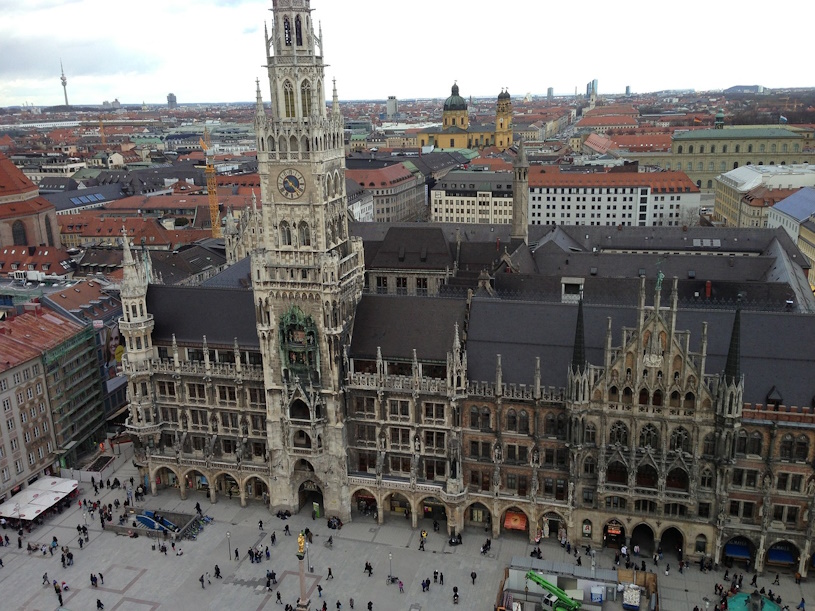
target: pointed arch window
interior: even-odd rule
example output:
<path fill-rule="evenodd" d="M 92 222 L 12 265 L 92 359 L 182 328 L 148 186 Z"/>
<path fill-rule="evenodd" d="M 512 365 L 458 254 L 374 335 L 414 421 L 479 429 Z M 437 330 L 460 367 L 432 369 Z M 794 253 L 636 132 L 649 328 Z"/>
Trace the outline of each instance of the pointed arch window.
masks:
<path fill-rule="evenodd" d="M 583 471 L 584 475 L 590 476 L 594 476 L 596 472 L 596 462 L 593 457 L 589 456 L 584 460 Z"/>
<path fill-rule="evenodd" d="M 670 450 L 673 451 L 690 452 L 690 436 L 687 430 L 683 427 L 678 427 L 671 433 L 670 446 Z"/>
<path fill-rule="evenodd" d="M 642 430 L 640 436 L 640 447 L 646 447 L 657 448 L 659 445 L 659 434 L 655 426 L 651 424 L 647 424 Z"/>
<path fill-rule="evenodd" d="M 522 410 L 519 415 L 519 424 L 518 433 L 529 433 L 529 418 L 528 413 L 524 410 Z"/>
<path fill-rule="evenodd" d="M 589 423 L 585 425 L 584 434 L 584 440 L 583 440 L 585 444 L 596 444 L 596 427 L 593 423 Z"/>
<path fill-rule="evenodd" d="M 13 245 L 26 245 L 28 244 L 25 225 L 21 220 L 18 220 L 13 223 L 12 228 Z"/>
<path fill-rule="evenodd" d="M 54 242 L 53 232 L 50 218 L 46 217 L 45 220 L 46 234 L 48 245 L 52 247 L 55 245 Z"/>
<path fill-rule="evenodd" d="M 283 18 L 284 42 L 286 46 L 291 46 L 292 42 L 291 29 L 291 24 L 288 16 Z"/>
<path fill-rule="evenodd" d="M 301 98 L 301 102 L 302 114 L 305 118 L 311 115 L 311 88 L 309 80 L 304 80 L 301 85 L 300 92 Z"/>
<path fill-rule="evenodd" d="M 808 459 L 809 451 L 809 441 L 806 435 L 800 435 L 797 439 L 795 443 L 795 461 L 805 461 Z"/>
<path fill-rule="evenodd" d="M 748 440 L 747 449 L 747 454 L 761 455 L 762 451 L 763 443 L 763 439 L 761 433 L 755 430 L 750 436 Z"/>
<path fill-rule="evenodd" d="M 793 452 L 793 438 L 791 434 L 786 434 L 782 439 L 780 445 L 779 455 L 782 460 L 791 460 Z"/>
<path fill-rule="evenodd" d="M 715 454 L 715 435 L 712 433 L 710 433 L 704 437 L 702 453 L 705 455 L 711 456 Z"/>
<path fill-rule="evenodd" d="M 299 226 L 299 242 L 301 246 L 311 246 L 310 229 L 308 223 L 304 221 L 302 221 Z"/>
<path fill-rule="evenodd" d="M 622 421 L 617 421 L 611 426 L 609 438 L 610 445 L 618 443 L 622 445 L 628 445 L 628 428 Z"/>
<path fill-rule="evenodd" d="M 282 246 L 291 246 L 292 242 L 291 231 L 289 224 L 285 221 L 280 223 L 280 241 Z"/>
<path fill-rule="evenodd" d="M 474 429 L 478 429 L 480 420 L 478 407 L 472 406 L 470 409 L 470 427 Z"/>
<path fill-rule="evenodd" d="M 295 17 L 295 41 L 297 46 L 302 46 L 303 42 L 302 41 L 302 28 L 301 19 L 299 15 Z"/>
<path fill-rule="evenodd" d="M 283 85 L 284 109 L 285 117 L 290 118 L 295 117 L 295 106 L 294 91 L 292 83 L 290 81 L 286 80 Z"/>
<path fill-rule="evenodd" d="M 507 430 L 515 432 L 517 431 L 517 414 L 514 409 L 510 409 L 507 413 L 506 420 Z"/>

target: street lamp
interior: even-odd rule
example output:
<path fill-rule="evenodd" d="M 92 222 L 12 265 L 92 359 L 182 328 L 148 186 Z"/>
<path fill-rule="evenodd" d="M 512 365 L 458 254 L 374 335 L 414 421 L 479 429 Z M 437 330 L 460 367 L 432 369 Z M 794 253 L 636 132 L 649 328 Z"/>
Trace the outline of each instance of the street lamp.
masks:
<path fill-rule="evenodd" d="M 83 511 L 83 517 L 84 525 L 87 526 L 87 512 L 85 511 Z"/>
<path fill-rule="evenodd" d="M 231 558 L 232 556 L 231 551 L 230 532 L 227 532 L 226 535 L 227 540 L 228 544 L 228 549 L 229 559 L 231 562 Z"/>
<path fill-rule="evenodd" d="M 310 544 L 306 541 L 305 546 L 308 569 L 309 569 L 309 573 L 313 573 L 313 568 L 310 564 L 309 554 L 309 550 Z"/>
<path fill-rule="evenodd" d="M 389 577 L 392 577 L 393 574 L 392 569 L 392 553 L 389 553 Z"/>

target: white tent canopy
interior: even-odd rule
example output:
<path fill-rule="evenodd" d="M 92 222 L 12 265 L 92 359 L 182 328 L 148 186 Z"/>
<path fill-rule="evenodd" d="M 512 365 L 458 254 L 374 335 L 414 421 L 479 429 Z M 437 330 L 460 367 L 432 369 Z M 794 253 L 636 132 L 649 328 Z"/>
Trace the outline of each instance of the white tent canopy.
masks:
<path fill-rule="evenodd" d="M 8 518 L 19 518 L 27 520 L 32 520 L 64 498 L 77 488 L 78 484 L 77 480 L 68 479 L 51 476 L 45 476 L 22 490 L 0 506 L 0 516 Z"/>

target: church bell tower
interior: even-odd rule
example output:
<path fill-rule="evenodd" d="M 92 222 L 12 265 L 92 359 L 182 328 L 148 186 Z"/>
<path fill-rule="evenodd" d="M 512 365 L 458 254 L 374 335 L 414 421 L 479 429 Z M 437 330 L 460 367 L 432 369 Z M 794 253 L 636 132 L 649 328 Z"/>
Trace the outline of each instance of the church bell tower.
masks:
<path fill-rule="evenodd" d="M 298 510 L 305 503 L 320 502 L 323 511 L 347 519 L 350 515 L 345 450 L 345 429 L 340 414 L 343 398 L 342 348 L 350 332 L 356 306 L 363 290 L 363 255 L 361 239 L 349 237 L 343 142 L 343 123 L 335 87 L 330 112 L 326 107 L 322 36 L 315 31 L 309 0 L 273 0 L 273 28 L 264 30 L 272 111 L 266 113 L 258 84 L 255 120 L 261 192 L 261 238 L 251 252 L 251 271 L 258 333 L 264 362 L 271 472 L 271 506 Z"/>

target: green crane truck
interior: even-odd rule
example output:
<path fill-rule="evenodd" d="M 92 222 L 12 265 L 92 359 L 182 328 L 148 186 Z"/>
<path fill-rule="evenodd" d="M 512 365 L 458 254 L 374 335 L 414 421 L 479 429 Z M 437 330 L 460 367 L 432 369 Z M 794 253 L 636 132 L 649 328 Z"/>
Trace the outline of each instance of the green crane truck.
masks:
<path fill-rule="evenodd" d="M 531 580 L 542 588 L 548 593 L 541 601 L 544 609 L 552 609 L 552 611 L 578 611 L 581 607 L 581 603 L 572 599 L 564 591 L 545 580 L 534 571 L 528 571 L 525 576 L 526 580 Z"/>

